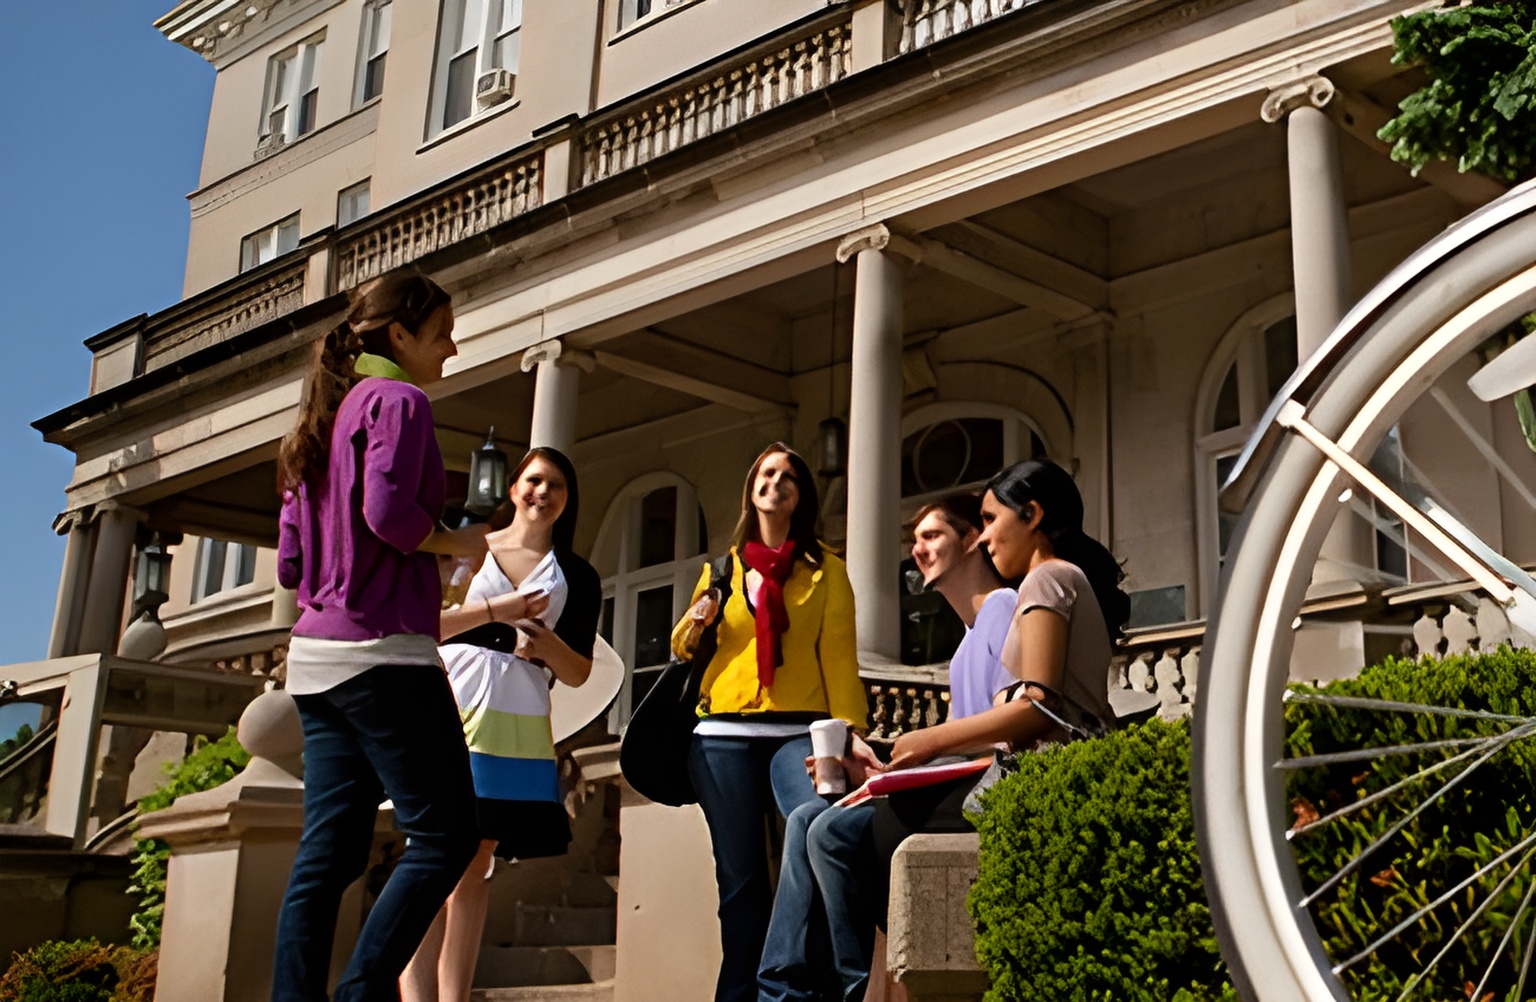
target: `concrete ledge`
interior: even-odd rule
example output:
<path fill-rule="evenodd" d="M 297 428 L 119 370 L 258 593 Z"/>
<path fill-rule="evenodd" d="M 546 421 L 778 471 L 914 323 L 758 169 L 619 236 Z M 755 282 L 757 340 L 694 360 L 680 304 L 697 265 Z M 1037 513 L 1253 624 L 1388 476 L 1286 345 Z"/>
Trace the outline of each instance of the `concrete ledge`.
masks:
<path fill-rule="evenodd" d="M 958 1002 L 982 999 L 988 987 L 987 977 L 975 958 L 974 929 L 965 908 L 966 895 L 978 875 L 979 838 L 978 834 L 916 834 L 899 845 L 892 862 L 888 929 L 887 962 L 889 973 L 905 988 L 912 1002 Z"/>

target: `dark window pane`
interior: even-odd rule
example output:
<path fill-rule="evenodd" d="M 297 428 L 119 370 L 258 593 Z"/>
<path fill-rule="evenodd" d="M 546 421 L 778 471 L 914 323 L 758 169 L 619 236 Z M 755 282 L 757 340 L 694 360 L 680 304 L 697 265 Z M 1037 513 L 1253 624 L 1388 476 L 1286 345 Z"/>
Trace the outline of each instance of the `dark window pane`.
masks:
<path fill-rule="evenodd" d="M 205 540 L 205 569 L 203 577 L 202 595 L 206 596 L 214 594 L 222 590 L 227 549 L 227 542 L 216 540 Z"/>
<path fill-rule="evenodd" d="M 698 509 L 697 523 L 698 527 L 698 531 L 697 548 L 696 553 L 702 554 L 708 552 L 708 536 L 704 511 L 701 504 Z"/>
<path fill-rule="evenodd" d="M 1224 558 L 1240 515 L 1226 512 L 1218 507 L 1219 554 Z M 1215 486 L 1217 493 L 1235 466 L 1239 454 L 1233 454 L 1217 458 L 1216 466 Z"/>
<path fill-rule="evenodd" d="M 363 94 L 363 100 L 367 101 L 379 96 L 383 89 L 387 53 L 382 53 L 368 60 L 365 69 L 365 78 Z"/>
<path fill-rule="evenodd" d="M 316 124 L 317 116 L 318 90 L 312 89 L 300 98 L 300 115 L 298 123 L 297 134 L 302 136 L 313 130 Z"/>
<path fill-rule="evenodd" d="M 1295 318 L 1291 317 L 1279 321 L 1264 331 L 1267 399 L 1272 400 L 1298 365 L 1297 334 Z"/>
<path fill-rule="evenodd" d="M 900 588 L 902 664 L 925 665 L 946 661 L 952 656 L 965 632 L 964 624 L 943 596 L 931 590 L 913 594 L 907 585 L 907 571 L 917 574 L 914 561 L 909 558 L 901 563 L 902 577 Z"/>
<path fill-rule="evenodd" d="M 234 584 L 236 586 L 250 584 L 254 579 L 256 556 L 256 547 L 248 544 L 243 544 L 238 547 L 235 556 L 236 562 Z"/>
<path fill-rule="evenodd" d="M 640 535 L 639 566 L 646 567 L 675 560 L 676 534 L 677 487 L 671 486 L 652 491 L 642 499 Z"/>
<path fill-rule="evenodd" d="M 908 436 L 902 447 L 902 496 L 928 493 L 986 479 L 1003 467 L 1003 423 L 1000 419 L 967 418 L 942 421 Z"/>
<path fill-rule="evenodd" d="M 615 609 L 615 600 L 612 596 L 602 600 L 600 617 L 599 632 L 602 638 L 611 645 L 613 641 L 613 624 Z"/>
<path fill-rule="evenodd" d="M 281 135 L 284 131 L 286 116 L 286 108 L 278 108 L 271 113 L 268 120 L 267 134 L 274 134 Z"/>
<path fill-rule="evenodd" d="M 472 49 L 452 59 L 449 66 L 443 125 L 449 127 L 468 118 L 472 112 L 477 52 Z"/>
<path fill-rule="evenodd" d="M 1219 431 L 1240 426 L 1242 422 L 1238 386 L 1237 367 L 1234 363 L 1228 370 L 1219 392 L 1212 431 Z"/>
<path fill-rule="evenodd" d="M 673 625 L 673 588 L 669 585 L 638 592 L 636 596 L 635 633 L 635 652 L 632 664 L 635 669 L 665 664 L 670 658 L 670 636 Z"/>

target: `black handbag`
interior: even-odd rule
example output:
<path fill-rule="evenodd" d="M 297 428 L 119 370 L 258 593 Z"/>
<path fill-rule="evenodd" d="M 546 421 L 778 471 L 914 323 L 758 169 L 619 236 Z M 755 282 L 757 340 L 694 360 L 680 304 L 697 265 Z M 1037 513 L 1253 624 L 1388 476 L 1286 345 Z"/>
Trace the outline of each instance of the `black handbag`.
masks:
<path fill-rule="evenodd" d="M 712 561 L 711 585 L 720 592 L 719 608 L 713 621 L 704 627 L 691 660 L 672 659 L 633 712 L 621 739 L 619 761 L 621 772 L 631 788 L 655 803 L 679 807 L 699 801 L 687 770 L 687 760 L 697 716 L 702 676 L 716 650 L 718 624 L 731 593 L 732 556 L 728 553 Z"/>

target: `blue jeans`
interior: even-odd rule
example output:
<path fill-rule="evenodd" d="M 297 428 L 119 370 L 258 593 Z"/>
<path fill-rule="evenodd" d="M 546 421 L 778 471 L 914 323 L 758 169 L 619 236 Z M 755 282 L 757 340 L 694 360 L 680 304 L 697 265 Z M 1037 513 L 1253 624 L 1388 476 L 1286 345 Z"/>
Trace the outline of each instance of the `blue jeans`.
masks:
<path fill-rule="evenodd" d="M 478 848 L 479 838 L 467 749 L 456 702 L 441 667 L 388 665 L 375 668 L 321 693 L 294 696 L 304 730 L 304 828 L 278 920 L 272 995 L 274 1002 L 320 1002 L 324 1000 L 337 917 L 343 892 L 366 870 L 379 805 L 386 795 L 393 803 L 397 828 L 407 836 L 406 848 L 370 912 L 334 995 L 336 1002 L 398 999 L 397 978 Z"/>
<path fill-rule="evenodd" d="M 709 828 L 716 867 L 723 957 L 716 988 L 715 1002 L 749 1002 L 757 997 L 757 975 L 772 906 L 767 828 L 775 813 L 786 818 L 801 804 L 819 800 L 803 762 L 811 753 L 809 735 L 785 738 L 695 736 L 689 752 L 688 769 Z"/>
<path fill-rule="evenodd" d="M 834 808 L 819 799 L 797 808 L 788 818 L 780 879 L 759 972 L 759 1002 L 785 1002 L 828 998 L 852 1002 L 863 1000 L 871 964 L 876 908 L 873 898 L 880 881 L 872 879 L 876 863 L 871 834 L 874 806 L 869 804 L 848 808 Z"/>

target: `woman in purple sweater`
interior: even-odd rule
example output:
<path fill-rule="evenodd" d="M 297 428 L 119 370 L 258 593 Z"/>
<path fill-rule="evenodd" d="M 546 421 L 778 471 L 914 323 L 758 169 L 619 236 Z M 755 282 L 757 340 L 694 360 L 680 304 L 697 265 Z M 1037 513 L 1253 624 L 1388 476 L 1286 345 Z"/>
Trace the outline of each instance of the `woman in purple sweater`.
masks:
<path fill-rule="evenodd" d="M 484 526 L 450 532 L 439 525 L 446 484 L 429 402 L 420 387 L 441 378 L 443 363 L 455 354 L 450 297 L 421 275 L 387 275 L 353 291 L 346 319 L 317 344 L 295 428 L 281 444 L 278 466 L 282 493 L 278 577 L 282 586 L 296 589 L 301 612 L 288 649 L 287 678 L 304 730 L 304 828 L 279 918 L 273 980 L 273 1002 L 324 1001 L 341 894 L 366 868 L 379 803 L 391 799 L 397 826 L 407 836 L 406 849 L 370 912 L 333 996 L 339 1002 L 396 998 L 397 977 L 473 855 L 479 840 L 469 764 L 458 708 L 436 653 L 441 599 L 436 553 L 477 557 L 485 551 Z M 518 618 L 531 610 L 509 610 L 507 618 Z"/>

